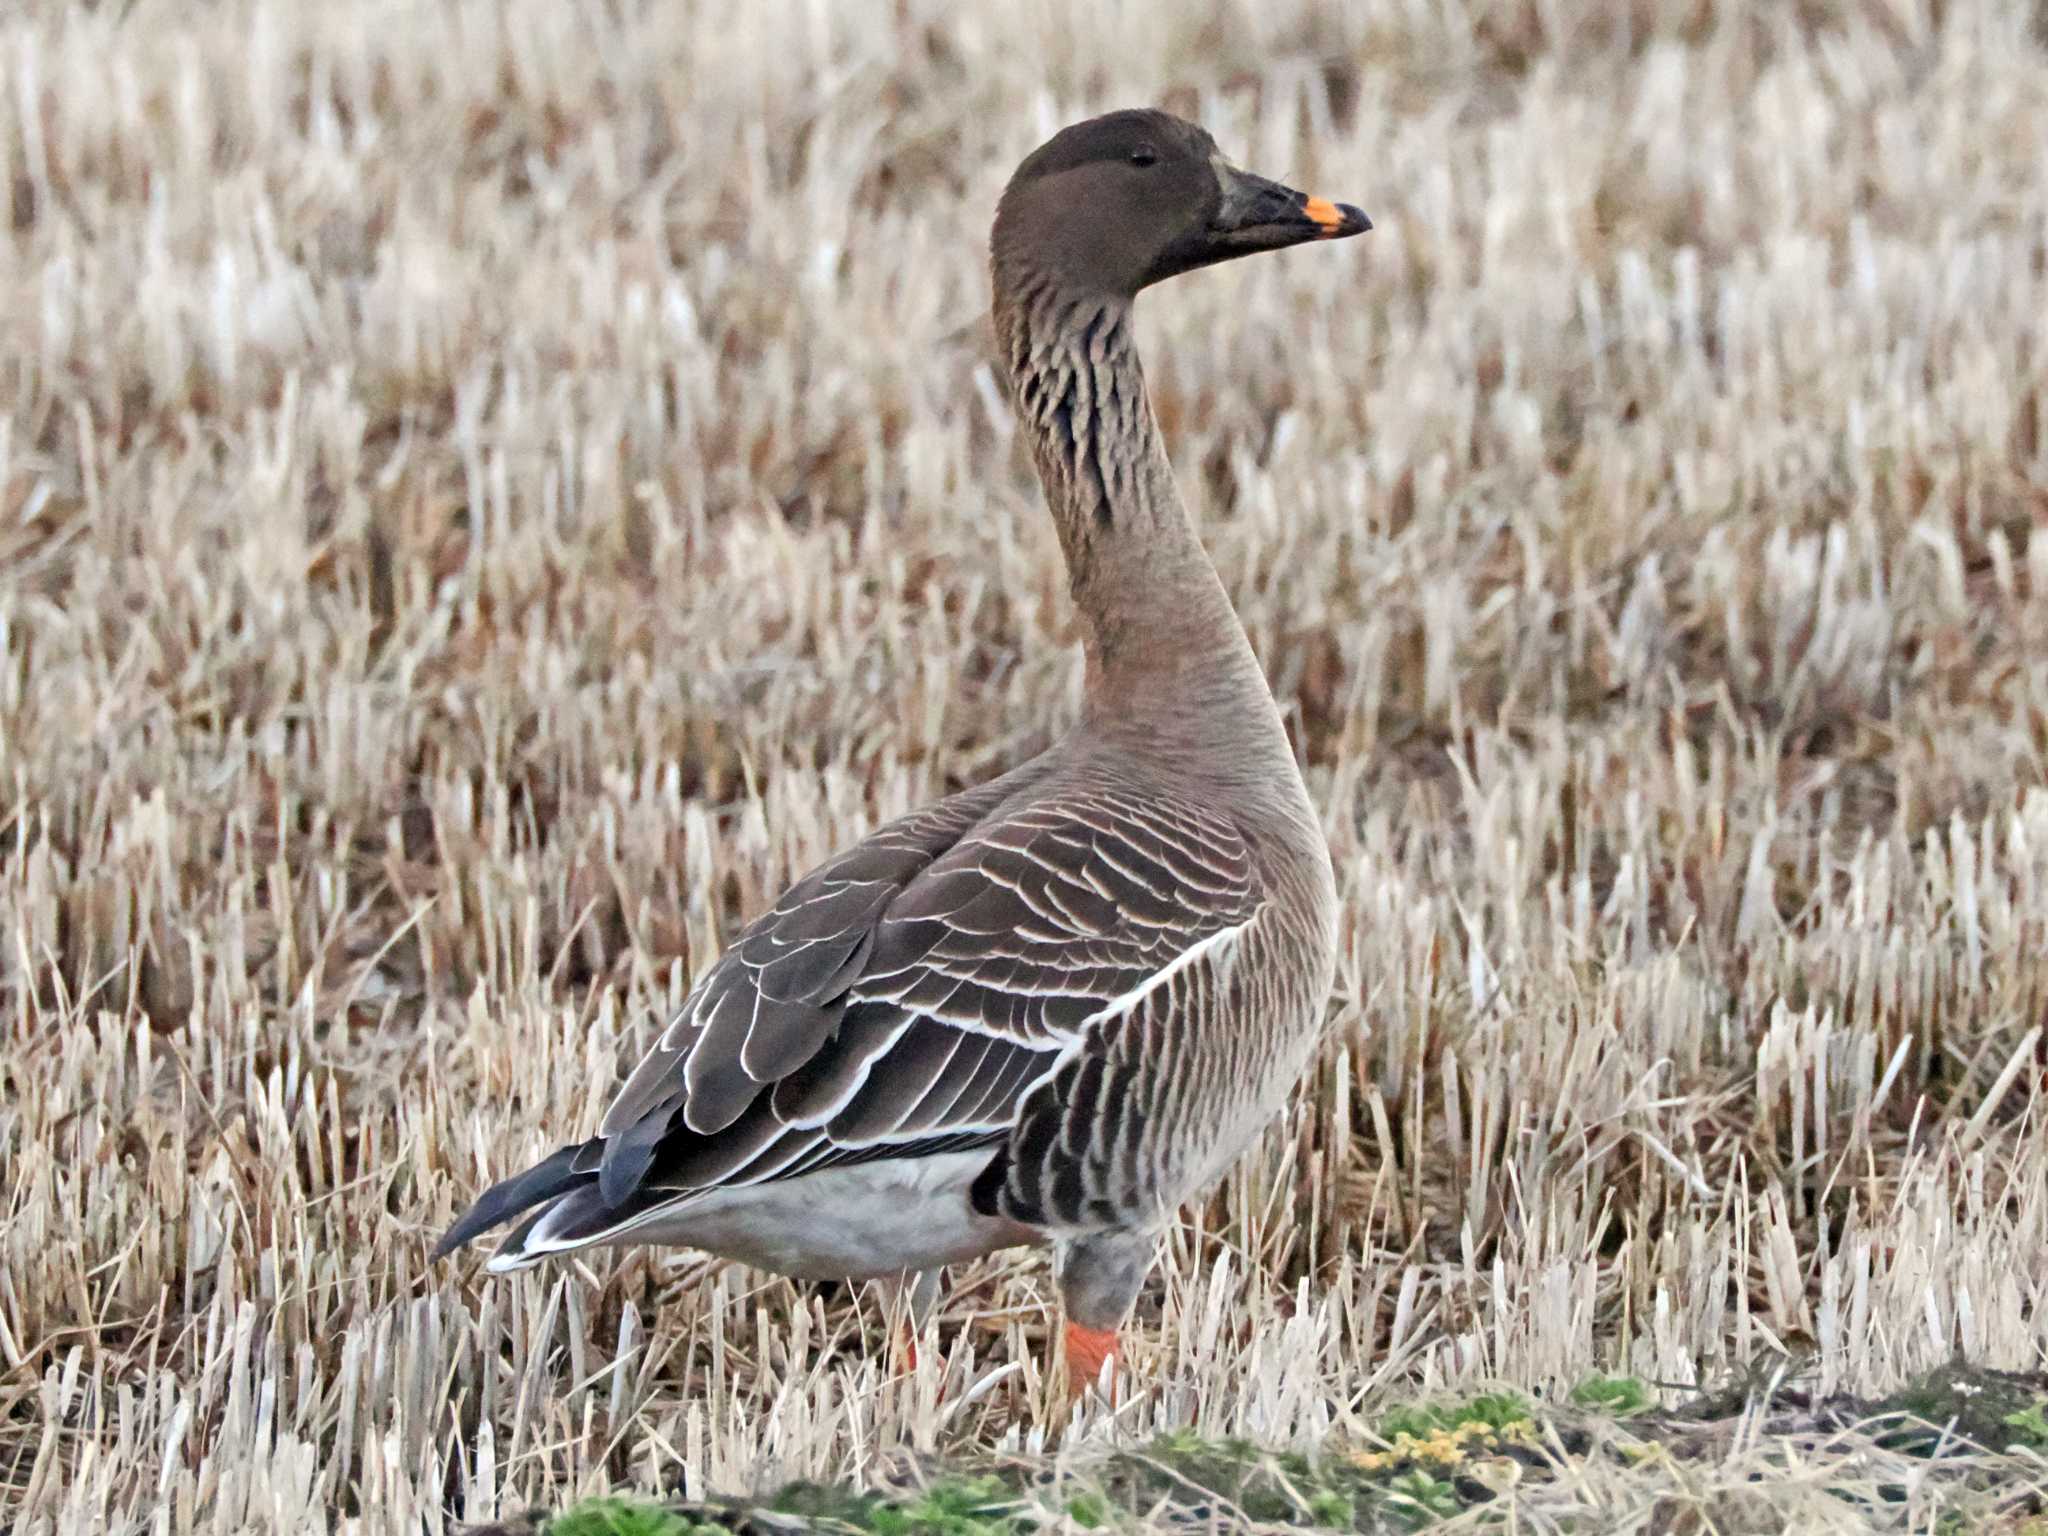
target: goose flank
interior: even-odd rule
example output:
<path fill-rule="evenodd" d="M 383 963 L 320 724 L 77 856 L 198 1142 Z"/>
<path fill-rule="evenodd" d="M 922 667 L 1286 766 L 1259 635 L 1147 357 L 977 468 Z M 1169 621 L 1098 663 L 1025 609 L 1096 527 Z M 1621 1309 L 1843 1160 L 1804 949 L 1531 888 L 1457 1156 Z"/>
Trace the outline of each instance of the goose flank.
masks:
<path fill-rule="evenodd" d="M 1016 1244 L 1050 1243 L 1064 1314 L 1069 1390 L 1101 1381 L 1166 1223 L 1212 1184 L 1279 1109 L 1316 1048 L 1335 959 L 1336 894 L 1328 851 L 1260 667 L 1174 484 L 1133 344 L 1132 301 L 1150 284 L 1227 259 L 1370 229 L 1364 214 L 1238 170 L 1200 128 L 1158 111 L 1132 109 L 1069 126 L 1025 159 L 999 202 L 991 245 L 995 329 L 1014 404 L 1055 521 L 1085 639 L 1082 717 L 1059 744 L 1001 776 L 891 823 L 797 882 L 709 968 L 610 1105 L 599 1133 L 488 1189 L 444 1234 L 437 1257 L 517 1218 L 488 1267 L 502 1273 L 590 1245 L 632 1242 L 684 1245 L 801 1278 L 889 1278 L 929 1305 L 939 1267 Z"/>

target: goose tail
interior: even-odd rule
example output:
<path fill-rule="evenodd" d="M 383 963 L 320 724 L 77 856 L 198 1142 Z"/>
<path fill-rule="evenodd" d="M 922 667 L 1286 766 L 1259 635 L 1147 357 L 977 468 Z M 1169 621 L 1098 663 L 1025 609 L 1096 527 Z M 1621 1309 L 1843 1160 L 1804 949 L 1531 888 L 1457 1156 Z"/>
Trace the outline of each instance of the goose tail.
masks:
<path fill-rule="evenodd" d="M 437 1261 L 470 1243 L 480 1235 L 538 1206 L 549 1206 L 562 1197 L 596 1185 L 603 1141 L 597 1139 L 564 1147 L 546 1159 L 523 1172 L 496 1183 L 482 1195 L 449 1227 L 434 1247 L 431 1257 Z M 512 1248 L 532 1225 L 531 1219 L 504 1247 Z"/>

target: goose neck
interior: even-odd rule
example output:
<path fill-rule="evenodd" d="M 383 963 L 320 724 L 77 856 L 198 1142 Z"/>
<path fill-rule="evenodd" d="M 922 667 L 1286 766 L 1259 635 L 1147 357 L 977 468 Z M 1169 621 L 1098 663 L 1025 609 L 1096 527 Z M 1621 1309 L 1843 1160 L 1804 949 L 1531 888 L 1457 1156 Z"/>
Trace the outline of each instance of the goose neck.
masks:
<path fill-rule="evenodd" d="M 1083 622 L 1091 711 L 1123 714 L 1221 691 L 1255 693 L 1270 712 L 1270 701 L 1243 630 L 1180 497 L 1156 424 L 1133 339 L 1129 299 L 1068 294 L 1027 284 L 998 303 L 996 315 L 1021 426 L 1027 433 L 1064 553 L 1074 600 Z"/>

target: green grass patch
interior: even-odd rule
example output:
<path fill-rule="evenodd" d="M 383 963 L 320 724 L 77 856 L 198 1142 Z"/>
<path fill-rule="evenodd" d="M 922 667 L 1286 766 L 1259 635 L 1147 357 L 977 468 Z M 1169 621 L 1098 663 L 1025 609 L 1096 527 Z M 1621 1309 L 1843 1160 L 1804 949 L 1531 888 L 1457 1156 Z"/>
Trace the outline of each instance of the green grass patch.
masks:
<path fill-rule="evenodd" d="M 1537 1508 L 1549 1487 L 1570 1488 L 1572 1468 L 1599 1460 L 1610 1475 L 1640 1480 L 1649 1500 L 1740 1529 L 1774 1464 L 1761 1440 L 1751 1470 L 1721 1468 L 1727 1437 L 1702 1430 L 1742 1414 L 1761 1415 L 1759 1435 L 1793 1435 L 1804 1448 L 1856 1438 L 1871 1452 L 1939 1459 L 1927 1476 L 1941 1480 L 1955 1501 L 1924 1529 L 2034 1536 L 2048 1498 L 2027 1493 L 2048 1435 L 2048 1378 L 1957 1368 L 1938 1371 L 1885 1399 L 1813 1398 L 1786 1379 L 1700 1395 L 1687 1407 L 1659 1411 L 1646 1384 L 1631 1376 L 1589 1378 L 1553 1405 L 1505 1392 L 1406 1405 L 1382 1413 L 1367 1444 L 1330 1445 L 1314 1455 L 1177 1432 L 1139 1446 L 1056 1461 L 996 1458 L 961 1464 L 922 1464 L 892 1485 L 863 1490 L 815 1483 L 790 1484 L 767 1498 L 667 1507 L 620 1497 L 589 1500 L 550 1520 L 488 1528 L 495 1536 L 764 1536 L 810 1531 L 832 1536 L 1022 1536 L 1044 1530 L 1147 1531 L 1263 1526 L 1407 1536 L 1483 1509 L 1511 1482 L 1523 1508 Z M 1909 1495 L 1893 1477 L 1847 1483 L 1839 1493 L 1884 1528 Z M 1983 1513 L 1994 1508 L 2006 1523 L 1984 1528 Z"/>
<path fill-rule="evenodd" d="M 1440 1403 L 1396 1408 L 1386 1413 L 1380 1421 L 1379 1434 L 1390 1442 L 1405 1437 L 1418 1441 L 1437 1436 L 1486 1431 L 1498 1433 L 1532 1425 L 1535 1412 L 1528 1401 L 1515 1393 L 1494 1393 Z"/>
<path fill-rule="evenodd" d="M 1614 1418 L 1627 1418 L 1647 1411 L 1654 1405 L 1652 1393 L 1647 1385 L 1635 1377 L 1597 1375 L 1586 1379 L 1570 1392 L 1570 1403 L 1580 1408 Z"/>
<path fill-rule="evenodd" d="M 2007 1414 L 2002 1418 L 2002 1423 L 2013 1430 L 2017 1441 L 2038 1448 L 2048 1448 L 2048 1413 L 2044 1413 L 2044 1403 L 2036 1402 L 2023 1408 Z"/>
<path fill-rule="evenodd" d="M 1038 1529 L 1043 1522 L 1035 1512 L 1026 1513 L 1016 1484 L 991 1474 L 940 1478 L 921 1488 L 891 1494 L 850 1492 L 841 1488 L 811 1483 L 792 1484 L 774 1496 L 767 1507 L 779 1514 L 797 1517 L 822 1530 L 870 1532 L 877 1536 L 1005 1536 Z"/>
<path fill-rule="evenodd" d="M 544 1528 L 546 1536 L 730 1536 L 724 1524 L 697 1518 L 691 1514 L 650 1502 L 616 1497 L 599 1497 L 582 1502 L 549 1521 Z"/>
<path fill-rule="evenodd" d="M 1017 1499 L 1000 1481 L 990 1476 L 938 1482 L 904 1503 L 877 1507 L 868 1528 L 879 1536 L 1007 1536 L 1033 1526 L 1020 1526 L 1017 1519 Z"/>

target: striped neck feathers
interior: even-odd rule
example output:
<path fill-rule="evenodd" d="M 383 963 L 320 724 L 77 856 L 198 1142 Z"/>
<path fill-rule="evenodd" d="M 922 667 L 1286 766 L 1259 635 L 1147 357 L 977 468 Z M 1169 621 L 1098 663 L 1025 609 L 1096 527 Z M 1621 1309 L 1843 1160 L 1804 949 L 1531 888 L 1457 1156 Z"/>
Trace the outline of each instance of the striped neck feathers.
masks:
<path fill-rule="evenodd" d="M 1249 670 L 1262 695 L 1265 689 L 1240 625 L 1182 502 L 1153 417 L 1133 339 L 1129 299 L 1070 295 L 1027 279 L 999 292 L 994 316 L 1018 415 L 1027 434 L 1065 556 L 1073 595 L 1087 630 L 1090 691 L 1097 703 L 1122 709 L 1142 701 L 1172 674 L 1200 670 L 1221 680 Z"/>

